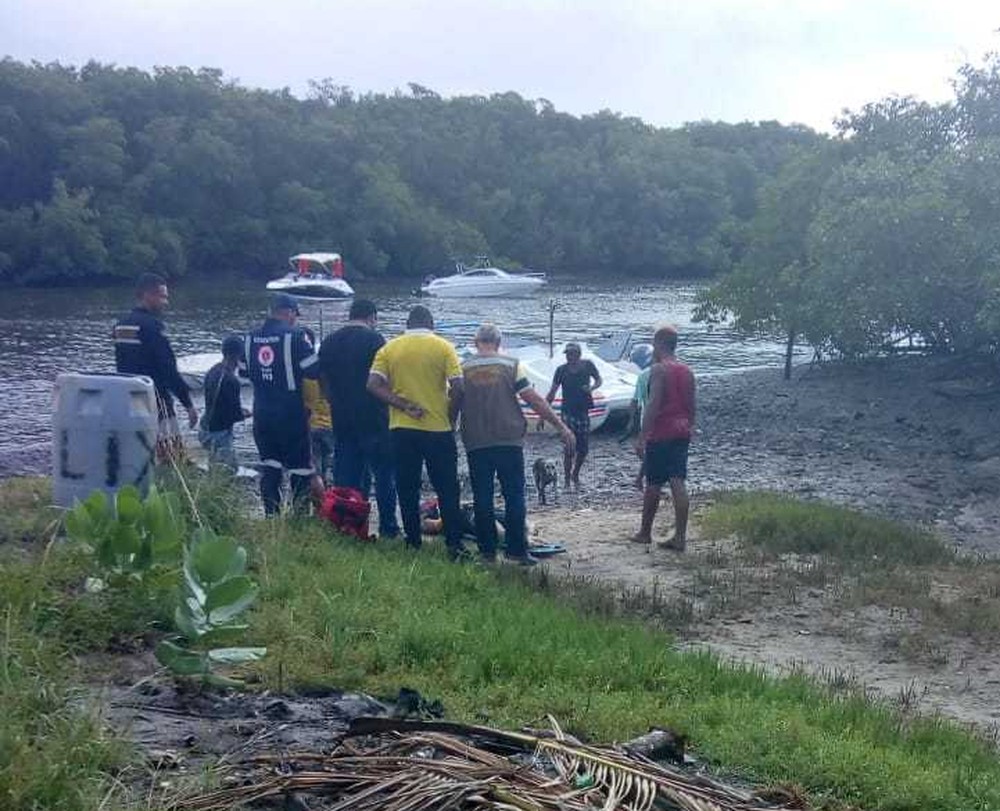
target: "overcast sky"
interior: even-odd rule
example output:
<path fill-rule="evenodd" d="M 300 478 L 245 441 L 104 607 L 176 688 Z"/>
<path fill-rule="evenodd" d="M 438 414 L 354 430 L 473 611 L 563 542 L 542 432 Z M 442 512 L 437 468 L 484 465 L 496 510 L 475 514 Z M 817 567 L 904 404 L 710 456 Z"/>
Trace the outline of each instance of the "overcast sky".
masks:
<path fill-rule="evenodd" d="M 245 85 L 289 89 L 304 96 L 310 79 L 329 78 L 360 91 L 390 91 L 414 81 L 446 95 L 513 90 L 529 98 L 547 98 L 560 110 L 581 114 L 608 108 L 664 127 L 702 119 L 731 121 L 775 119 L 828 130 L 838 112 L 896 93 L 934 101 L 949 98 L 956 67 L 1000 47 L 1000 4 L 988 0 L 621 0 L 121 0 L 0 0 L 0 55 L 79 65 L 91 59 L 130 66 L 178 65 L 218 67 Z"/>

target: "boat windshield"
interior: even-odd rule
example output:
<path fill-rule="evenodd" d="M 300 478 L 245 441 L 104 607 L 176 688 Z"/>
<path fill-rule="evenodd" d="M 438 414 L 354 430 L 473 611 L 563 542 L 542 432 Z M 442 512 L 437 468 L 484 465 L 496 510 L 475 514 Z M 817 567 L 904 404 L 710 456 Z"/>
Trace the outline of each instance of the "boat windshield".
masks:
<path fill-rule="evenodd" d="M 300 254 L 290 258 L 289 262 L 297 276 L 318 276 L 338 278 L 343 278 L 344 274 L 343 261 L 339 254 Z"/>

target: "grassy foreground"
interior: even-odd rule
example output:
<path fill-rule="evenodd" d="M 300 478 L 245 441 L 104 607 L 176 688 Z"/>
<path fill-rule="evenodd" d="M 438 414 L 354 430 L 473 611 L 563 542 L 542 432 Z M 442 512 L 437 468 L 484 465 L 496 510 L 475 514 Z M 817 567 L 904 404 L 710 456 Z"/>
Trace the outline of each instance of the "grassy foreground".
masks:
<path fill-rule="evenodd" d="M 814 799 L 877 809 L 1000 809 L 1000 762 L 985 745 L 944 721 L 907 719 L 856 694 L 836 695 L 800 677 L 778 680 L 754 671 L 723 666 L 709 656 L 674 652 L 663 633 L 615 615 L 611 602 L 590 601 L 588 610 L 545 576 L 448 564 L 433 545 L 415 556 L 396 546 L 363 546 L 334 536 L 315 522 L 247 520 L 207 490 L 200 498 L 221 530 L 233 532 L 250 550 L 262 593 L 246 641 L 269 646 L 269 655 L 257 668 L 263 684 L 275 690 L 322 684 L 391 696 L 404 684 L 443 701 L 450 717 L 505 726 L 542 723 L 549 712 L 574 732 L 601 741 L 625 739 L 657 723 L 686 733 L 696 754 L 756 782 L 791 782 L 804 786 Z M 120 643 L 122 634 L 139 638 L 151 616 L 136 616 L 120 598 L 80 593 L 88 559 L 60 544 L 26 553 L 20 527 L 49 526 L 17 517 L 12 493 L 24 484 L 0 482 L 0 713 L 0 808 L 96 808 L 125 756 L 90 717 L 74 707 L 64 656 Z"/>

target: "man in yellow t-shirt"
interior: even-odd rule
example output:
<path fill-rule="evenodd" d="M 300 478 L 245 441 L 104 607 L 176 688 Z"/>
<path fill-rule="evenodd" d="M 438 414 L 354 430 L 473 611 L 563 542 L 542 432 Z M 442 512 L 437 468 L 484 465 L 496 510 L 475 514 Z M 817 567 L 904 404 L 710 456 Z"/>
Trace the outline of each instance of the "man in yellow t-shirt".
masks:
<path fill-rule="evenodd" d="M 457 475 L 457 450 L 454 429 L 463 382 L 463 374 L 457 353 L 449 342 L 434 333 L 433 316 L 426 307 L 419 305 L 410 310 L 404 334 L 391 340 L 380 349 L 373 360 L 367 386 L 371 393 L 390 407 L 390 430 L 395 458 L 397 491 L 407 544 L 413 548 L 421 548 L 421 536 L 419 506 L 423 464 L 438 498 L 449 555 L 454 561 L 466 555 L 461 539 L 463 523 L 460 510 L 460 494 Z"/>

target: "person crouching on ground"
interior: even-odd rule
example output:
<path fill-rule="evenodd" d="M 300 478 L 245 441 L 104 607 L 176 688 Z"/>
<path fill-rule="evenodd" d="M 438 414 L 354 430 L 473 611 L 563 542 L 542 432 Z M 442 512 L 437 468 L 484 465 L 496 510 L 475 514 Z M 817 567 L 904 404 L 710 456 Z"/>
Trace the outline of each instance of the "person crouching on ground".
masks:
<path fill-rule="evenodd" d="M 632 540 L 648 545 L 652 543 L 652 528 L 664 484 L 669 483 L 675 511 L 675 531 L 672 538 L 658 545 L 662 548 L 685 551 L 689 504 L 686 485 L 688 449 L 695 423 L 695 378 L 689 367 L 675 357 L 678 335 L 674 326 L 658 328 L 654 336 L 654 347 L 660 359 L 651 367 L 648 404 L 645 408 L 636 450 L 645 465 L 646 486 L 644 492 L 640 532 Z"/>
<path fill-rule="evenodd" d="M 420 491 L 424 464 L 438 498 L 449 558 L 457 561 L 467 554 L 462 542 L 463 523 L 460 507 L 460 491 L 457 474 L 457 448 L 454 432 L 458 401 L 463 383 L 462 371 L 456 350 L 447 340 L 435 334 L 433 316 L 426 307 L 417 304 L 409 313 L 405 333 L 389 341 L 375 354 L 367 384 L 368 391 L 390 407 L 390 431 L 395 462 L 398 499 L 407 545 L 415 549 L 421 548 Z"/>
<path fill-rule="evenodd" d="M 551 388 L 546 398 L 548 403 L 552 403 L 558 389 L 562 387 L 562 398 L 561 417 L 575 437 L 575 448 L 564 447 L 564 477 L 566 486 L 579 486 L 579 475 L 589 450 L 590 417 L 589 412 L 593 405 L 592 392 L 602 385 L 602 379 L 594 363 L 589 360 L 583 360 L 581 346 L 575 342 L 568 342 L 564 350 L 567 362 L 556 369 Z"/>
<path fill-rule="evenodd" d="M 574 450 L 575 440 L 572 432 L 531 385 L 523 369 L 516 359 L 500 355 L 501 332 L 494 324 L 482 324 L 475 335 L 476 355 L 462 364 L 464 383 L 459 404 L 462 436 L 467 455 L 469 471 L 473 492 L 475 529 L 481 557 L 486 561 L 496 560 L 497 535 L 494 502 L 494 480 L 498 477 L 504 500 L 506 536 L 506 557 L 523 565 L 534 565 L 537 561 L 528 554 L 525 526 L 526 508 L 523 443 L 527 424 L 518 398 L 529 404 L 541 418 L 556 427 L 569 453 Z"/>
<path fill-rule="evenodd" d="M 235 374 L 244 350 L 244 340 L 238 336 L 229 334 L 222 342 L 223 360 L 212 367 L 206 375 L 204 384 L 205 410 L 202 416 L 199 433 L 199 443 L 209 452 L 209 462 L 220 464 L 234 472 L 238 470 L 233 443 L 233 425 L 250 417 L 250 411 L 242 406 L 239 380 Z"/>

